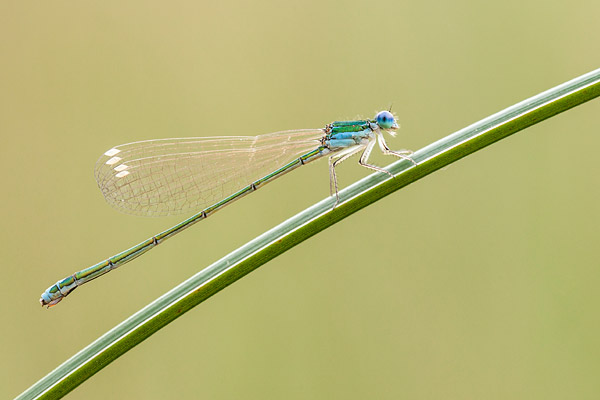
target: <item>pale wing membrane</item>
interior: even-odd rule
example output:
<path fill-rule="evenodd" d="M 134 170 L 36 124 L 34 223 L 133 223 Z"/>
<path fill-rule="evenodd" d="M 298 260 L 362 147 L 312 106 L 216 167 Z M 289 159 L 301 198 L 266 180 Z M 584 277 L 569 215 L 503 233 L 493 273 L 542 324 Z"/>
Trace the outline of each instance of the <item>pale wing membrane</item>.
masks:
<path fill-rule="evenodd" d="M 246 136 L 166 139 L 142 141 L 118 146 L 106 152 L 97 162 L 95 172 L 97 183 L 108 203 L 124 212 L 137 215 L 156 216 L 177 214 L 192 210 L 198 211 L 225 198 L 319 145 L 318 141 L 324 134 L 323 129 L 288 131 L 250 137 Z"/>

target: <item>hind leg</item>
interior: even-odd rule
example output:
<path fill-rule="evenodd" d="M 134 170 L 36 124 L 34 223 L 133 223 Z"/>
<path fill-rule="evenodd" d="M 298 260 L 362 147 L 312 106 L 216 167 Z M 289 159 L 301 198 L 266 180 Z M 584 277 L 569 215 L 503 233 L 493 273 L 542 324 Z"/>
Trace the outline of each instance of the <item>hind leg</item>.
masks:
<path fill-rule="evenodd" d="M 330 188 L 331 196 L 335 193 L 336 199 L 334 206 L 334 209 L 340 201 L 338 188 L 337 179 L 335 168 L 338 164 L 344 161 L 353 155 L 361 151 L 365 146 L 357 145 L 343 150 L 339 153 L 333 155 L 329 157 Z"/>

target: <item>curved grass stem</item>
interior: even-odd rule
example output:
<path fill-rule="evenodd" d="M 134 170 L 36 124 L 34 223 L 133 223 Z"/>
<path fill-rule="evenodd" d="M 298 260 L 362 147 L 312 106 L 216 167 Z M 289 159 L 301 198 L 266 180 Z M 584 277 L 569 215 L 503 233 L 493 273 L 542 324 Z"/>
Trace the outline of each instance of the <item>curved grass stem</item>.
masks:
<path fill-rule="evenodd" d="M 412 157 L 419 165 L 413 165 L 410 161 L 401 160 L 388 166 L 386 170 L 394 174 L 395 179 L 384 173 L 375 173 L 357 182 L 340 192 L 340 204 L 332 210 L 335 198 L 330 197 L 310 207 L 247 243 L 188 279 L 118 325 L 79 352 L 21 394 L 17 399 L 50 398 L 60 398 L 120 356 L 174 320 L 213 295 L 280 254 L 357 211 L 445 166 L 510 135 L 594 98 L 600 96 L 600 68 L 523 101 L 441 139 L 415 152 Z"/>

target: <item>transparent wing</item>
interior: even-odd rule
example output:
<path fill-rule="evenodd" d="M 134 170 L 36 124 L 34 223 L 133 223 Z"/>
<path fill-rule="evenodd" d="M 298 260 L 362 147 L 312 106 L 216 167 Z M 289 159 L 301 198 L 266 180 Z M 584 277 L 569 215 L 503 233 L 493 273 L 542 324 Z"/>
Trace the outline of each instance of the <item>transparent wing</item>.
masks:
<path fill-rule="evenodd" d="M 114 147 L 102 155 L 97 162 L 95 172 L 97 183 L 108 203 L 121 211 L 132 214 L 151 216 L 171 215 L 193 210 L 198 211 L 232 194 L 304 153 L 316 148 L 324 133 L 322 129 L 288 131 L 250 137 L 246 136 L 162 139 L 136 142 Z"/>

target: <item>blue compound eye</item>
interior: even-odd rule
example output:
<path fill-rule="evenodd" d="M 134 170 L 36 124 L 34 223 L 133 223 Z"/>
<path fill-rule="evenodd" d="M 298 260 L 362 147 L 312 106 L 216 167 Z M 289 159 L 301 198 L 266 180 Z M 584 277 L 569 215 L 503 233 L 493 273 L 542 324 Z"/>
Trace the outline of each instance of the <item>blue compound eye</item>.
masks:
<path fill-rule="evenodd" d="M 377 114 L 375 118 L 378 125 L 383 129 L 397 129 L 397 125 L 394 116 L 388 111 L 382 111 Z"/>

